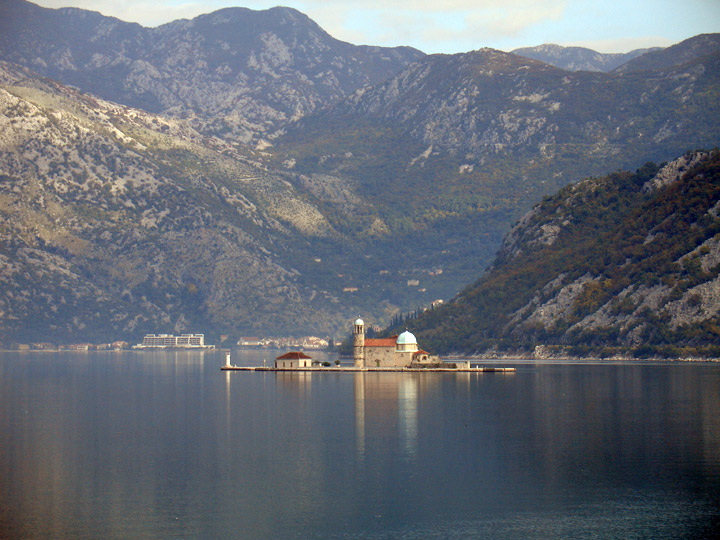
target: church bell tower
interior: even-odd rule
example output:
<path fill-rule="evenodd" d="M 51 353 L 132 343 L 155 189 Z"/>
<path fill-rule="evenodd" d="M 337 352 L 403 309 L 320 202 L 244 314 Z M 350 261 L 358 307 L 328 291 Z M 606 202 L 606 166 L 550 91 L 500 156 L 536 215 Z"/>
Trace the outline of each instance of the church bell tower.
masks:
<path fill-rule="evenodd" d="M 354 364 L 355 368 L 361 368 L 365 366 L 364 350 L 365 340 L 364 323 L 362 319 L 358 318 L 354 323 L 353 332 L 353 350 Z"/>

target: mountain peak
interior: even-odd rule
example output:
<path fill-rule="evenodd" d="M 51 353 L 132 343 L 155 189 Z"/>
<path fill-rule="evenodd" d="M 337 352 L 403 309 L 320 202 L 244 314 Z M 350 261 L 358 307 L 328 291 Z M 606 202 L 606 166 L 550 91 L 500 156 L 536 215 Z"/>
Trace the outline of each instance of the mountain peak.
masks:
<path fill-rule="evenodd" d="M 243 21 L 248 18 L 258 21 L 263 20 L 267 21 L 274 20 L 283 23 L 289 22 L 308 23 L 317 26 L 307 15 L 291 7 L 276 6 L 265 10 L 254 10 L 243 7 L 229 7 L 220 9 L 206 14 L 201 14 L 192 20 L 207 20 L 215 24 L 223 24 L 234 22 Z"/>
<path fill-rule="evenodd" d="M 654 50 L 629 61 L 615 69 L 616 73 L 625 73 L 635 71 L 644 71 L 665 69 L 685 64 L 716 52 L 720 51 L 720 33 L 710 33 L 697 35 L 665 49 Z"/>
<path fill-rule="evenodd" d="M 81 9 L 47 9 L 19 0 L 0 17 L 0 58 L 28 67 L 41 74 L 107 99 L 152 112 L 197 118 L 197 127 L 209 134 L 231 133 L 236 140 L 246 142 L 260 134 L 273 131 L 288 120 L 298 118 L 364 87 L 387 79 L 424 54 L 413 49 L 353 46 L 333 38 L 307 16 L 292 8 L 280 7 L 259 11 L 238 7 L 223 9 L 188 20 L 179 20 L 154 28 L 146 28 Z"/>

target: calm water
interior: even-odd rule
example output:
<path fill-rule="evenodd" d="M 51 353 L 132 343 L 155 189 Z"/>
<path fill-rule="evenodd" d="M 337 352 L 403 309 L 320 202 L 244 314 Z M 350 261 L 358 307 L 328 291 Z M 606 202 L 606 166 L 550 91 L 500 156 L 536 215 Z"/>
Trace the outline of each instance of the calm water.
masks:
<path fill-rule="evenodd" d="M 654 539 L 715 538 L 720 530 L 720 364 L 519 364 L 516 374 L 311 374 L 220 372 L 221 354 L 177 353 L 9 354 L 0 354 L 0 538 L 323 538 Z M 233 363 L 263 364 L 260 352 L 240 357 L 234 352 Z"/>

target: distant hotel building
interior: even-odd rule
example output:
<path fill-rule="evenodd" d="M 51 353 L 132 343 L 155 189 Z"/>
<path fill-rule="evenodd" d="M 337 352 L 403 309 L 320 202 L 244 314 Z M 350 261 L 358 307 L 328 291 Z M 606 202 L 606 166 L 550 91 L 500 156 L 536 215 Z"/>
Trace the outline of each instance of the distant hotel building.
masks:
<path fill-rule="evenodd" d="M 214 348 L 214 345 L 205 345 L 204 340 L 204 334 L 184 334 L 177 336 L 166 334 L 148 334 L 143 338 L 143 342 L 133 347 L 137 349 L 154 348 Z"/>

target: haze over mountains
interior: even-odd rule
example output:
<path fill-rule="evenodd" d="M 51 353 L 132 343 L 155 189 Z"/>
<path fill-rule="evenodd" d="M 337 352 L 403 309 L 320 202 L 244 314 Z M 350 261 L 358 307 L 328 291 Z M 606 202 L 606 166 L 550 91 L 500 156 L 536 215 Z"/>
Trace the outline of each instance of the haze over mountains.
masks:
<path fill-rule="evenodd" d="M 592 71 L 609 72 L 637 57 L 656 50 L 662 50 L 658 48 L 648 49 L 638 49 L 625 53 L 604 54 L 582 47 L 565 47 L 553 44 L 544 44 L 533 47 L 526 47 L 513 50 L 513 54 L 541 61 L 569 71 Z"/>
<path fill-rule="evenodd" d="M 396 312 L 450 297 L 481 275 L 512 223 L 543 196 L 585 176 L 672 159 L 691 149 L 717 146 L 720 138 L 718 103 L 720 49 L 715 35 L 697 37 L 665 50 L 635 57 L 627 66 L 652 54 L 652 67 L 596 73 L 570 71 L 512 54 L 486 49 L 458 55 L 427 55 L 409 48 L 360 47 L 336 41 L 305 16 L 286 7 L 260 12 L 234 8 L 149 29 L 78 9 L 49 10 L 18 0 L 0 2 L 0 103 L 0 191 L 2 276 L 1 339 L 67 339 L 134 336 L 153 331 L 202 331 L 212 333 L 337 333 L 357 314 L 382 324 Z"/>

